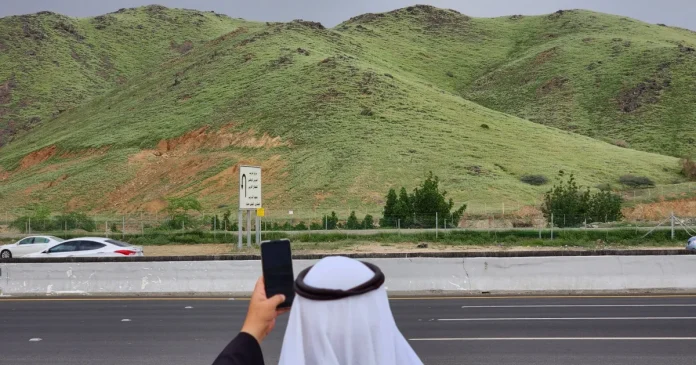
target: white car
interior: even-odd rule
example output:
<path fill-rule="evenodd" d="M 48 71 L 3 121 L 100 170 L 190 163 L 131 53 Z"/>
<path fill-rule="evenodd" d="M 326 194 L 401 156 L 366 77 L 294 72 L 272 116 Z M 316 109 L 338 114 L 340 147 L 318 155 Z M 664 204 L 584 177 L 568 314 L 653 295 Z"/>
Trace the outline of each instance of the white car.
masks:
<path fill-rule="evenodd" d="M 142 247 L 130 245 L 130 244 L 116 240 L 107 238 L 89 237 L 77 238 L 64 241 L 40 252 L 25 256 L 23 257 L 32 258 L 50 258 L 73 257 L 113 257 L 136 256 L 145 256 Z"/>
<path fill-rule="evenodd" d="M 0 246 L 0 258 L 2 259 L 19 258 L 24 256 L 42 251 L 59 243 L 64 241 L 63 239 L 51 236 L 31 236 L 22 239 L 14 244 Z"/>

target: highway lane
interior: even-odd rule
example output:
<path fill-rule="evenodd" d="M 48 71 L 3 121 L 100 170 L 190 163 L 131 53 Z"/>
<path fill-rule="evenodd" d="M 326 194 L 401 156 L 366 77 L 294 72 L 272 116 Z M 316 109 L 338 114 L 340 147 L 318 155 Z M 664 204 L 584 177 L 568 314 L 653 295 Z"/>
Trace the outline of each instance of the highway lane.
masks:
<path fill-rule="evenodd" d="M 696 296 L 660 296 L 654 297 L 552 297 L 399 299 L 390 301 L 399 327 L 426 364 L 617 364 L 622 365 L 693 364 L 696 357 Z M 247 301 L 211 299 L 181 299 L 97 300 L 26 300 L 0 299 L 0 363 L 4 365 L 54 364 L 58 365 L 105 364 L 209 364 L 238 330 L 246 312 Z M 286 322 L 284 317 L 263 345 L 268 364 L 277 363 Z"/>

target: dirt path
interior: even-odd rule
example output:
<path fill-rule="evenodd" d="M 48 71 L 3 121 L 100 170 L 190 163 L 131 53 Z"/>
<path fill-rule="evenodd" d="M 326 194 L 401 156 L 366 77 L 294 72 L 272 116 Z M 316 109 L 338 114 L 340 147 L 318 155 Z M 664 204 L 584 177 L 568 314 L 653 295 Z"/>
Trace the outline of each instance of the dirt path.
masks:
<path fill-rule="evenodd" d="M 582 251 L 588 249 L 576 247 L 537 247 L 515 246 L 499 246 L 495 245 L 484 246 L 448 245 L 429 243 L 427 248 L 418 248 L 412 243 L 391 243 L 361 242 L 349 245 L 328 243 L 300 243 L 293 244 L 293 252 L 297 254 L 329 254 L 334 255 L 360 253 L 378 253 L 443 252 L 485 252 L 526 251 Z M 258 248 L 244 249 L 238 252 L 233 244 L 207 244 L 179 245 L 174 244 L 162 246 L 144 246 L 145 255 L 153 257 L 162 256 L 187 256 L 241 254 L 259 254 Z M 684 249 L 683 245 L 673 247 L 630 247 L 631 250 L 642 249 Z M 606 249 L 620 249 L 629 247 L 602 247 Z"/>

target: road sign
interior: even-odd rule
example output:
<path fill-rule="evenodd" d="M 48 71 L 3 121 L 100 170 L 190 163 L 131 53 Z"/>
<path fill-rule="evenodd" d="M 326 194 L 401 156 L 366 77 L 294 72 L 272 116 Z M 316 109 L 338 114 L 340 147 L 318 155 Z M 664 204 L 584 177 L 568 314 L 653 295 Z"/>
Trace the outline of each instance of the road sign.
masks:
<path fill-rule="evenodd" d="M 261 169 L 260 167 L 242 166 L 240 168 L 240 176 L 239 183 L 240 188 L 239 195 L 239 209 L 253 209 L 255 210 L 262 207 L 262 192 Z"/>
<path fill-rule="evenodd" d="M 257 217 L 263 217 L 265 216 L 265 212 L 264 208 L 259 208 L 256 210 L 257 214 L 256 212 Z"/>

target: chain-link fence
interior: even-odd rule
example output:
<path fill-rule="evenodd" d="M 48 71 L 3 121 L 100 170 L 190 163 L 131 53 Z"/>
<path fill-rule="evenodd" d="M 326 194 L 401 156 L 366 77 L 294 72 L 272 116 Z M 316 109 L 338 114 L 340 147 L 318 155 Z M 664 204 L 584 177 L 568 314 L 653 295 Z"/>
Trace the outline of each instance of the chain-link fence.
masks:
<path fill-rule="evenodd" d="M 428 230 L 436 229 L 447 230 L 478 230 L 482 231 L 503 230 L 589 229 L 624 228 L 630 227 L 639 230 L 648 230 L 658 226 L 671 216 L 663 215 L 656 219 L 624 219 L 620 221 L 612 221 L 604 217 L 574 216 L 559 215 L 549 216 L 537 212 L 533 214 L 465 214 L 455 221 L 452 216 L 424 215 L 416 215 L 393 217 L 385 217 L 369 214 L 355 214 L 355 216 L 340 216 L 336 214 L 325 214 L 315 218 L 277 217 L 261 217 L 260 227 L 262 231 L 270 232 L 319 231 L 363 231 Z M 235 235 L 239 228 L 236 215 L 227 217 L 213 214 L 167 216 L 143 213 L 110 217 L 82 215 L 77 217 L 69 215 L 60 215 L 39 219 L 33 219 L 28 216 L 0 219 L 0 234 L 9 235 L 35 234 L 72 235 L 89 235 L 115 237 L 156 232 L 182 232 L 201 231 Z M 681 217 L 683 224 L 696 230 L 696 213 L 690 217 Z M 246 231 L 246 219 L 242 225 L 242 230 Z M 252 218 L 251 227 L 255 231 L 255 223 Z"/>

